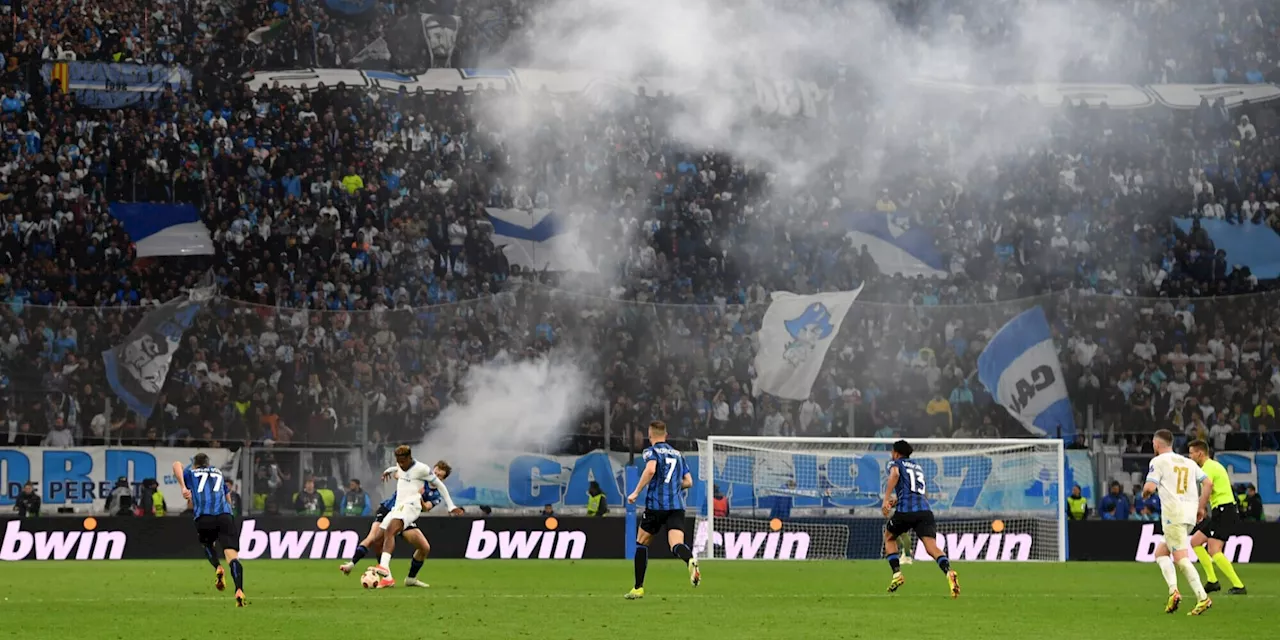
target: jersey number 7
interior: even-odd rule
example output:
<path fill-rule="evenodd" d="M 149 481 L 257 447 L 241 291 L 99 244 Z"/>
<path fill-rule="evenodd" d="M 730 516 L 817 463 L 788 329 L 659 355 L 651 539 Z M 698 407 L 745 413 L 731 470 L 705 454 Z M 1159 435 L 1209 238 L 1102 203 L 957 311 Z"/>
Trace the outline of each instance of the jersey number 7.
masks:
<path fill-rule="evenodd" d="M 202 494 L 211 475 L 214 479 L 214 491 L 218 492 L 222 489 L 223 479 L 221 473 L 210 473 L 207 471 L 198 471 L 192 473 L 199 481 L 197 491 Z"/>
<path fill-rule="evenodd" d="M 678 465 L 679 458 L 670 456 L 667 456 L 663 458 L 666 460 L 668 467 L 664 482 L 665 484 L 669 484 Z"/>

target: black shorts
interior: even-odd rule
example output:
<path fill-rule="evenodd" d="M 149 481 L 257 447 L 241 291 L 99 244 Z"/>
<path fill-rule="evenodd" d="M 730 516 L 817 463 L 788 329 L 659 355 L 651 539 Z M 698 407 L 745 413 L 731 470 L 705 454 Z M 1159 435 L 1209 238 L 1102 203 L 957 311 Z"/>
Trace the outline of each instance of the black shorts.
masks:
<path fill-rule="evenodd" d="M 886 530 L 895 538 L 909 531 L 921 538 L 936 538 L 937 534 L 933 511 L 916 511 L 914 512 L 897 512 L 890 517 L 885 526 Z"/>
<path fill-rule="evenodd" d="M 1193 535 L 1198 532 L 1204 534 L 1209 538 L 1222 541 L 1226 541 L 1233 533 L 1239 520 L 1239 515 L 1235 504 L 1225 504 L 1212 509 L 1206 518 L 1198 523 L 1193 530 Z"/>
<path fill-rule="evenodd" d="M 677 530 L 684 531 L 685 525 L 685 510 L 660 510 L 646 509 L 641 518 L 640 529 L 652 535 L 658 534 L 664 527 L 669 531 Z"/>
<path fill-rule="evenodd" d="M 380 506 L 375 514 L 375 522 L 380 523 L 382 522 L 386 515 L 390 514 L 390 509 L 380 505 Z M 406 524 L 401 531 L 405 531 L 417 528 L 416 522 Z"/>
<path fill-rule="evenodd" d="M 229 514 L 221 514 L 219 515 L 205 515 L 197 517 L 194 522 L 201 544 L 207 546 L 216 543 L 225 551 L 229 550 L 238 551 L 239 527 L 233 516 Z"/>

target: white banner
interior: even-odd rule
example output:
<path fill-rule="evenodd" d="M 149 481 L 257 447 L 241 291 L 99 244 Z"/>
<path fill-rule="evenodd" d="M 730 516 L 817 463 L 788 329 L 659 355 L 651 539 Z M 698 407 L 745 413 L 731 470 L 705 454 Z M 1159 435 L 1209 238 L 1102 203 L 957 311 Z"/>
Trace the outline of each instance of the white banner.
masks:
<path fill-rule="evenodd" d="M 799 400 L 807 399 L 831 343 L 837 334 L 849 309 L 861 291 L 861 287 L 854 291 L 801 295 L 775 291 L 758 335 L 759 347 L 754 364 L 756 373 L 755 390 L 757 395 L 762 392 L 788 399 Z"/>
<path fill-rule="evenodd" d="M 209 455 L 211 463 L 223 469 L 230 477 L 238 479 L 235 468 L 236 454 L 224 449 L 166 448 L 125 448 L 105 447 L 61 448 L 31 447 L 24 448 L 0 449 L 0 486 L 5 487 L 0 499 L 0 511 L 11 510 L 17 496 L 28 481 L 37 482 L 37 490 L 42 502 L 41 515 L 56 515 L 58 507 L 72 507 L 78 512 L 102 513 L 105 509 L 105 503 L 120 478 L 125 478 L 135 494 L 144 480 L 155 479 L 164 495 L 167 509 L 173 514 L 186 508 L 177 479 L 172 473 L 172 464 L 175 460 L 187 466 L 195 454 L 201 452 Z"/>

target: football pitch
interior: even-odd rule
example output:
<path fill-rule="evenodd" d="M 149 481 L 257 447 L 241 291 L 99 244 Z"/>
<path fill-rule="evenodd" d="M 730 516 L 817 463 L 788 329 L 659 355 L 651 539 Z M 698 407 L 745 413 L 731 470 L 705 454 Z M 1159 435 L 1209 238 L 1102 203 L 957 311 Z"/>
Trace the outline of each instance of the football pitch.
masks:
<path fill-rule="evenodd" d="M 1120 563 L 1017 564 L 957 563 L 963 591 L 958 601 L 949 597 L 944 577 L 931 562 L 903 568 L 907 583 L 897 595 L 885 594 L 890 572 L 884 562 L 703 562 L 703 586 L 692 588 L 679 561 L 651 561 L 644 600 L 628 602 L 621 597 L 631 587 L 632 565 L 626 561 L 428 561 L 421 576 L 432 588 L 361 589 L 358 575 L 343 576 L 332 561 L 245 561 L 247 609 L 235 609 L 232 592 L 215 592 L 211 568 L 199 558 L 188 561 L 27 562 L 0 564 L 0 636 L 27 640 L 79 638 L 135 640 L 201 638 L 263 639 L 402 638 L 680 639 L 819 638 L 987 639 L 995 636 L 1021 638 L 1274 638 L 1280 603 L 1280 566 L 1242 565 L 1237 568 L 1251 595 L 1214 594 L 1215 607 L 1202 618 L 1187 617 L 1195 597 L 1189 595 L 1177 615 L 1164 615 L 1165 586 L 1154 564 Z M 393 566 L 401 581 L 408 562 L 398 559 Z"/>

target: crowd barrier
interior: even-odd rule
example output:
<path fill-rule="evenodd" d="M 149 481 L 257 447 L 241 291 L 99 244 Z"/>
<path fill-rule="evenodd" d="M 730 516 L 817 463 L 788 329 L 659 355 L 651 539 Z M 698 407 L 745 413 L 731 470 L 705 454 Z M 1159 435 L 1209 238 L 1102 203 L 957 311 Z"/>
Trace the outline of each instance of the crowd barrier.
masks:
<path fill-rule="evenodd" d="M 433 517 L 422 520 L 422 528 L 432 543 L 432 557 L 451 559 L 541 559 L 545 560 L 624 559 L 625 518 L 547 517 Z M 42 518 L 0 521 L 0 561 L 32 560 L 203 559 L 192 522 L 187 517 L 154 518 Z M 370 527 L 370 518 L 250 517 L 240 522 L 240 556 L 247 560 L 348 559 Z M 1069 523 L 1070 560 L 1152 562 L 1161 531 L 1156 523 L 1089 521 Z M 801 560 L 807 557 L 811 541 L 800 525 L 807 521 L 793 521 L 776 533 L 765 529 L 716 531 L 715 542 L 733 559 Z M 1007 531 L 1003 534 L 949 533 L 943 520 L 939 523 L 941 534 L 955 561 L 1023 561 L 1034 557 L 1035 532 Z M 1238 563 L 1280 562 L 1280 523 L 1241 523 L 1225 547 L 1229 558 Z M 875 559 L 882 520 L 874 518 L 826 519 L 827 524 L 838 522 L 850 525 L 849 559 Z M 690 520 L 690 539 L 699 550 L 707 543 L 706 534 Z M 671 557 L 664 544 L 655 544 L 653 558 Z M 396 555 L 407 557 L 412 551 L 409 545 L 399 544 Z"/>

